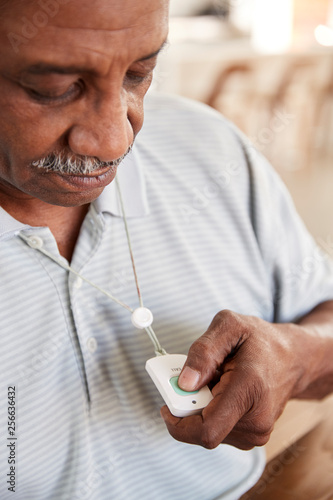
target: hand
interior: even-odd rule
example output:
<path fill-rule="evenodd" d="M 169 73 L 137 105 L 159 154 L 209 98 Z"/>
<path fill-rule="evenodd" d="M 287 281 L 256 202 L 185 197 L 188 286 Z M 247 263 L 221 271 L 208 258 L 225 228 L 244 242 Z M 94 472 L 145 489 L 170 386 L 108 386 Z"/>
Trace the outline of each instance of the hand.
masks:
<path fill-rule="evenodd" d="M 269 438 L 276 420 L 280 415 L 289 399 L 304 390 L 301 381 L 305 372 L 306 351 L 309 347 L 305 329 L 301 326 L 293 324 L 272 324 L 258 318 L 237 314 L 226 310 L 217 314 L 206 333 L 193 344 L 179 379 L 179 385 L 184 390 L 190 391 L 198 389 L 207 384 L 211 387 L 214 398 L 201 414 L 183 418 L 174 417 L 165 405 L 161 410 L 161 414 L 171 435 L 177 440 L 211 449 L 223 442 L 245 450 L 266 444 Z"/>

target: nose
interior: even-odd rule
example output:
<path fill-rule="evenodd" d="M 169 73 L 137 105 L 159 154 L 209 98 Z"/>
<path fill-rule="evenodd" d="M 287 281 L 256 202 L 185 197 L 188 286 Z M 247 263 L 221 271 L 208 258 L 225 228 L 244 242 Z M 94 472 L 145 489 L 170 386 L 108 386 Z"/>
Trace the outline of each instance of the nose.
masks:
<path fill-rule="evenodd" d="M 72 152 L 77 155 L 96 157 L 101 161 L 109 162 L 118 159 L 124 155 L 132 144 L 134 139 L 134 134 L 132 126 L 128 117 L 128 105 L 125 98 L 121 95 L 110 95 L 99 99 L 99 101 L 88 106 L 72 126 L 68 135 L 68 144 Z"/>

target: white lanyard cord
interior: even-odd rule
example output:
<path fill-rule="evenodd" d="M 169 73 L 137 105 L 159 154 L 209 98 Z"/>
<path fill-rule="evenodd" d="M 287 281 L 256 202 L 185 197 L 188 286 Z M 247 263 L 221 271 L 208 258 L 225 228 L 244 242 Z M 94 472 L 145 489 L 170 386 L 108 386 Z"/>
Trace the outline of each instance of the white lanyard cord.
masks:
<path fill-rule="evenodd" d="M 62 260 L 56 256 L 47 251 L 46 249 L 39 245 L 39 239 L 32 237 L 28 237 L 21 233 L 19 233 L 19 237 L 25 241 L 30 247 L 38 251 L 46 256 L 67 271 L 75 275 L 99 291 L 118 304 L 132 313 L 133 309 L 129 306 L 116 298 L 111 294 L 97 285 L 92 282 L 76 271 Z"/>
<path fill-rule="evenodd" d="M 123 218 L 127 241 L 130 254 L 133 272 L 137 291 L 140 307 L 144 307 L 143 300 L 139 284 L 134 258 L 133 252 L 127 220 L 126 214 L 124 206 L 122 194 L 119 181 L 117 174 L 115 179 L 117 190 L 119 197 L 122 214 Z M 167 354 L 165 350 L 161 345 L 151 325 L 145 329 L 150 339 L 154 345 L 156 356 Z"/>
<path fill-rule="evenodd" d="M 76 271 L 62 259 L 52 254 L 42 247 L 42 243 L 38 237 L 29 237 L 19 232 L 18 236 L 28 244 L 32 248 L 38 251 L 46 256 L 68 272 L 69 272 L 81 279 L 119 305 L 131 313 L 135 312 L 132 308 L 112 295 L 112 294 L 92 282 Z M 128 227 L 118 180 L 116 177 L 116 184 L 119 196 L 126 233 L 132 265 L 136 286 L 140 304 L 140 307 L 143 307 L 143 302 L 138 281 L 135 265 L 132 249 Z M 144 328 L 154 346 L 154 349 L 156 356 L 165 355 L 166 351 L 161 345 L 151 325 L 145 328 Z"/>
<path fill-rule="evenodd" d="M 136 286 L 138 298 L 139 299 L 140 307 L 144 306 L 142 297 L 139 285 L 134 258 L 132 246 L 128 226 L 124 205 L 118 177 L 116 174 L 115 181 L 117 190 L 119 197 L 120 205 L 123 218 L 127 241 L 130 254 L 132 267 Z"/>

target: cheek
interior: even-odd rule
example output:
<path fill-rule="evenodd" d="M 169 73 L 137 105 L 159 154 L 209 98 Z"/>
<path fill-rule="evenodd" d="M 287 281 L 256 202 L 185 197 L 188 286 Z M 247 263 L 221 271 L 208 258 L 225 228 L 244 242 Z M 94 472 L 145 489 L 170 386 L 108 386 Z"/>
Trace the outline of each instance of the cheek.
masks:
<path fill-rule="evenodd" d="M 143 116 L 144 118 L 143 110 L 143 106 L 142 106 L 135 108 L 135 112 L 134 110 L 129 111 L 128 116 L 129 121 L 131 125 L 133 132 L 135 138 L 137 135 L 140 131 L 143 125 Z"/>
<path fill-rule="evenodd" d="M 30 183 L 34 186 L 36 182 L 33 177 L 33 174 L 29 166 L 32 161 L 44 156 L 59 147 L 58 140 L 60 128 L 54 122 L 49 122 L 41 118 L 37 115 L 28 116 L 11 112 L 5 124 L 2 116 L 0 122 L 0 177 L 11 185 L 21 189 Z"/>
<path fill-rule="evenodd" d="M 149 90 L 153 77 L 151 76 L 147 81 L 147 82 L 134 92 L 127 92 L 128 114 L 128 118 L 131 124 L 135 137 L 139 132 L 143 126 L 144 114 L 144 99 L 148 90 Z"/>
<path fill-rule="evenodd" d="M 64 127 L 63 120 L 59 120 L 56 116 L 52 117 L 48 117 L 46 113 L 43 113 L 24 103 L 17 100 L 14 105 L 8 103 L 1 107 L 2 110 L 0 124 L 0 145 L 2 153 L 5 153 L 12 161 L 17 160 L 29 162 L 53 150 L 59 139 L 63 134 Z"/>

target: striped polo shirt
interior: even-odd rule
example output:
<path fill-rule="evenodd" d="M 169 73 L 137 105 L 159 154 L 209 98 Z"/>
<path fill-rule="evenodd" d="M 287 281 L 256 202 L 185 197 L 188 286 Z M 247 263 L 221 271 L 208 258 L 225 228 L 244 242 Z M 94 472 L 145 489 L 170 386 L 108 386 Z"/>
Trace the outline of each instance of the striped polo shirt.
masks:
<path fill-rule="evenodd" d="M 154 356 L 153 347 L 144 331 L 136 330 L 130 322 L 130 313 L 29 245 L 19 235 L 31 238 L 61 260 L 54 237 L 47 227 L 32 227 L 21 224 L 0 208 L 0 323 L 1 327 L 0 378 L 0 498 L 22 500 L 168 500 L 172 499 L 191 500 L 236 499 L 259 479 L 265 460 L 263 449 L 246 452 L 224 444 L 213 450 L 177 442 L 170 437 L 158 413 L 163 402 L 144 368 L 146 360 Z M 222 116 L 202 105 L 178 98 L 152 94 L 147 98 L 145 123 L 131 154 L 119 166 L 119 175 L 144 303 L 154 313 L 154 329 L 163 347 L 170 353 L 187 353 L 191 343 L 203 333 L 217 312 L 226 308 L 272 321 L 286 322 L 296 320 L 322 301 L 333 298 L 332 262 L 317 247 L 297 215 L 289 196 L 275 172 L 266 162 Z M 124 227 L 115 186 L 113 182 L 91 206 L 82 226 L 71 264 L 74 269 L 135 309 L 138 303 Z"/>

